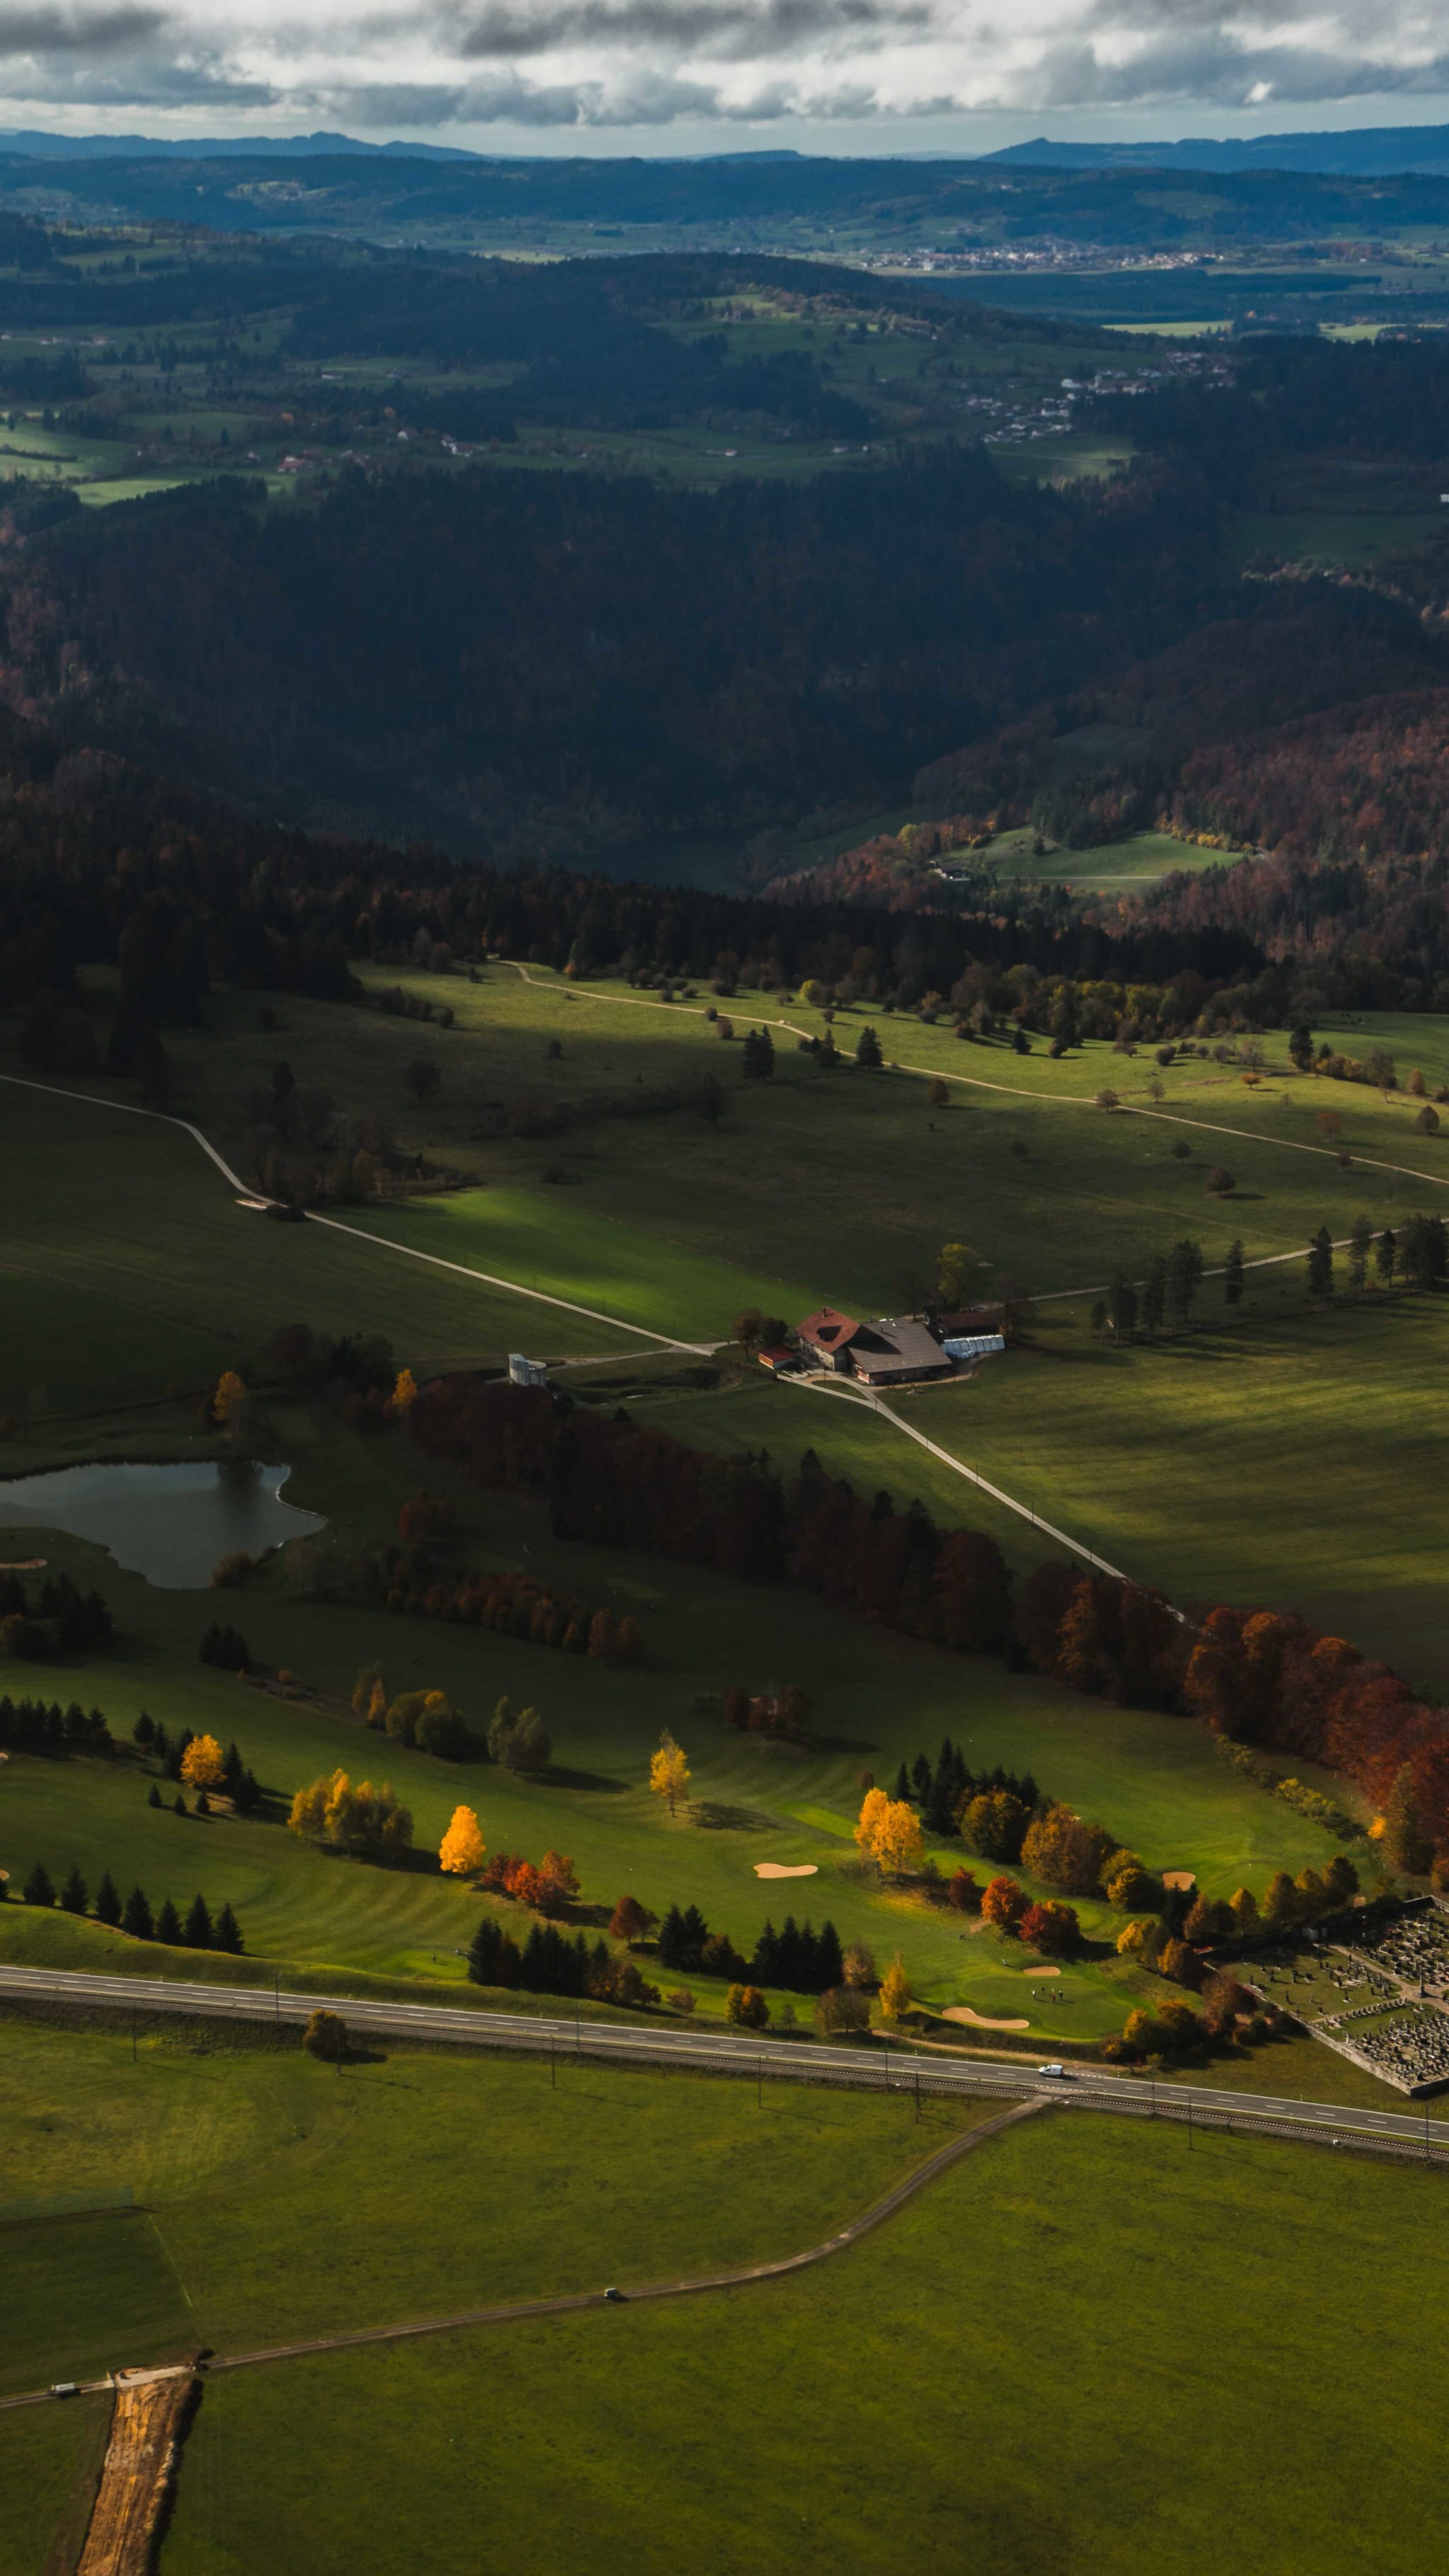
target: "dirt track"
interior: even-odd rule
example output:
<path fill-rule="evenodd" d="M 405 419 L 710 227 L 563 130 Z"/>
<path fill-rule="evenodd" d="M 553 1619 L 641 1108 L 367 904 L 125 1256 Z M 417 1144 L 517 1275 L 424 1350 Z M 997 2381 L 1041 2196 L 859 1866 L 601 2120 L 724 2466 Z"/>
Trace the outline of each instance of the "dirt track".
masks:
<path fill-rule="evenodd" d="M 164 2508 L 176 2467 L 188 2412 L 200 2384 L 192 2369 L 117 2374 L 111 2431 L 77 2576 L 148 2576 Z"/>

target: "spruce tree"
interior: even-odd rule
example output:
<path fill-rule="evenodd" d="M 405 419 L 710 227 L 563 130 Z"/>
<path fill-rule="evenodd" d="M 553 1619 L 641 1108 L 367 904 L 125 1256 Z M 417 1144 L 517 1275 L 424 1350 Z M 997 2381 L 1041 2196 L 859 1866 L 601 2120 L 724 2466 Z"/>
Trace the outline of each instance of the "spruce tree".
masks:
<path fill-rule="evenodd" d="M 660 1965 L 671 1968 L 681 1968 L 686 1964 L 682 1954 L 684 1941 L 683 1915 L 677 1904 L 671 1904 L 661 1922 L 656 1945 L 656 1954 Z"/>
<path fill-rule="evenodd" d="M 137 1884 L 127 1897 L 121 1920 L 121 1928 L 132 1938 L 147 1940 L 153 1937 L 154 1925 L 150 1905 L 143 1889 Z"/>
<path fill-rule="evenodd" d="M 182 1939 L 182 1925 L 176 1908 L 169 1894 L 162 1904 L 155 1921 L 155 1937 L 160 1941 L 171 1946 L 180 1946 Z"/>
<path fill-rule="evenodd" d="M 782 1982 L 779 1972 L 779 1938 L 768 1916 L 756 1945 L 752 1967 L 753 1980 L 760 1985 L 777 1985 Z"/>
<path fill-rule="evenodd" d="M 909 1803 L 911 1798 L 911 1785 L 904 1760 L 901 1761 L 893 1794 L 896 1803 Z"/>
<path fill-rule="evenodd" d="M 1307 1285 L 1310 1298 L 1319 1304 L 1331 1301 L 1333 1293 L 1333 1253 L 1332 1240 L 1326 1225 L 1321 1225 L 1312 1239 L 1307 1262 Z"/>
<path fill-rule="evenodd" d="M 683 1954 L 678 1963 L 681 1967 L 699 1970 L 704 1944 L 708 1937 L 708 1924 L 697 1906 L 692 1904 L 684 1910 L 681 1925 Z"/>
<path fill-rule="evenodd" d="M 132 1730 L 133 1740 L 143 1750 L 152 1745 L 155 1737 L 156 1730 L 153 1722 L 148 1713 L 142 1710 Z"/>
<path fill-rule="evenodd" d="M 223 1906 L 214 1926 L 214 1946 L 220 1951 L 240 1956 L 244 1950 L 243 1937 L 231 1904 L 227 1902 Z"/>
<path fill-rule="evenodd" d="M 86 1882 L 80 1873 L 77 1865 L 73 1864 L 61 1894 L 61 1903 L 64 1910 L 73 1915 L 83 1916 L 87 1910 L 88 1894 Z"/>
<path fill-rule="evenodd" d="M 159 1787 L 154 1781 L 150 1787 L 147 1801 L 148 1807 L 154 1810 L 160 1810 L 163 1805 L 162 1795 Z"/>
<path fill-rule="evenodd" d="M 191 1949 L 205 1950 L 211 1948 L 213 1941 L 213 1928 L 209 1910 L 203 1896 L 199 1892 L 193 1900 L 186 1919 L 183 1934 L 184 1945 Z"/>
<path fill-rule="evenodd" d="M 815 1949 L 813 1991 L 829 1992 L 844 1982 L 843 1954 L 834 1923 L 827 1918 L 816 1938 Z"/>
<path fill-rule="evenodd" d="M 468 1952 L 468 1975 L 471 1980 L 480 1984 L 508 1988 L 519 1983 L 520 1956 L 517 1946 L 492 1915 L 484 1915 L 478 1925 Z"/>
<path fill-rule="evenodd" d="M 224 1761 L 223 1789 L 236 1805 L 244 1782 L 244 1771 L 238 1747 L 234 1741 L 228 1745 Z"/>
<path fill-rule="evenodd" d="M 1224 1303 L 1230 1307 L 1236 1307 L 1241 1301 L 1244 1289 L 1244 1254 L 1241 1239 L 1235 1239 L 1229 1249 L 1224 1266 L 1223 1283 Z"/>
<path fill-rule="evenodd" d="M 157 1723 L 152 1736 L 151 1749 L 156 1760 L 165 1768 L 170 1750 L 169 1739 L 163 1724 Z"/>
<path fill-rule="evenodd" d="M 42 1863 L 36 1862 L 25 1884 L 24 1898 L 27 1905 L 53 1907 L 55 1900 L 55 1890 L 48 1872 Z"/>
<path fill-rule="evenodd" d="M 787 1913 L 779 1935 L 777 1959 L 777 1983 L 798 1991 L 802 1981 L 802 1970 L 807 1963 L 806 1940 L 792 1913 Z M 809 1946 L 813 1952 L 813 1937 Z"/>
<path fill-rule="evenodd" d="M 179 1816 L 186 1816 L 188 1812 L 186 1801 L 183 1793 L 179 1789 L 172 1800 L 172 1811 Z"/>
<path fill-rule="evenodd" d="M 105 1871 L 97 1891 L 95 1909 L 97 1920 L 104 1925 L 115 1929 L 120 1924 L 122 1912 L 121 1900 L 110 1873 Z"/>

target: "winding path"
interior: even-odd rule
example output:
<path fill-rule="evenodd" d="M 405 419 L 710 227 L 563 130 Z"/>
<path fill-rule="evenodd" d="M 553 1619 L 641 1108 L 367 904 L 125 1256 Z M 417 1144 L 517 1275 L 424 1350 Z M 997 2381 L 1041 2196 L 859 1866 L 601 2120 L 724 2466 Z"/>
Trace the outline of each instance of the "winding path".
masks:
<path fill-rule="evenodd" d="M 951 2140 L 908 2174 L 883 2198 L 824 2242 L 792 2255 L 714 2274 L 639 2285 L 616 2295 L 617 2303 L 635 2305 L 687 2298 L 750 2287 L 810 2268 L 844 2251 L 888 2220 L 928 2185 L 986 2141 L 1049 2106 L 1030 2099 L 1010 2107 Z M 476 2308 L 402 2323 L 348 2330 L 214 2358 L 199 2365 L 207 2377 L 337 2351 L 417 2339 L 487 2325 L 510 2325 L 608 2307 L 616 2303 L 599 2289 Z M 196 2375 L 189 2363 L 127 2374 L 127 2385 L 139 2388 Z M 0 2412 L 53 2401 L 53 2390 L 47 2387 L 0 2400 Z M 76 2384 L 76 2394 L 94 2394 L 114 2387 L 112 2376 Z"/>

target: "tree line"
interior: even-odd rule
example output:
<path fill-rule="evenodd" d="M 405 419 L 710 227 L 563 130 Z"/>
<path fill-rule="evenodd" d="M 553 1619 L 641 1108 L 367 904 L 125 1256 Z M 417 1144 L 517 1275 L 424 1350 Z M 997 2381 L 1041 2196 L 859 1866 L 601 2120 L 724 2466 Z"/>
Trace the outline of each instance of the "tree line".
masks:
<path fill-rule="evenodd" d="M 413 1432 L 427 1453 L 452 1458 L 474 1481 L 547 1495 L 556 1536 L 656 1552 L 760 1581 L 801 1584 L 838 1606 L 954 1650 L 1007 1654 L 1085 1694 L 1196 1715 L 1222 1736 L 1297 1754 L 1345 1772 L 1382 1808 L 1401 1772 L 1410 1774 L 1426 1858 L 1449 1843 L 1449 1715 L 1426 1702 L 1386 1666 L 1290 1614 L 1215 1606 L 1188 1623 L 1157 1592 L 1053 1558 L 1015 1585 L 993 1539 L 964 1528 L 941 1534 L 918 1503 L 898 1512 L 884 1494 L 868 1504 L 808 1451 L 788 1482 L 766 1455 L 701 1453 L 622 1414 L 604 1422 L 543 1391 L 457 1376 L 425 1390 L 412 1412 Z"/>
<path fill-rule="evenodd" d="M 197 1893 L 184 1919 L 168 1894 L 155 1912 L 144 1889 L 137 1883 L 123 1901 L 109 1871 L 104 1872 L 92 1900 L 80 1869 L 73 1864 L 58 1894 L 46 1865 L 36 1862 L 23 1887 L 26 1906 L 60 1909 L 79 1919 L 91 1914 L 98 1923 L 136 1938 L 194 1950 L 213 1950 L 240 1956 L 245 1946 L 234 1910 L 227 1900 L 214 1917 L 203 1895 Z"/>

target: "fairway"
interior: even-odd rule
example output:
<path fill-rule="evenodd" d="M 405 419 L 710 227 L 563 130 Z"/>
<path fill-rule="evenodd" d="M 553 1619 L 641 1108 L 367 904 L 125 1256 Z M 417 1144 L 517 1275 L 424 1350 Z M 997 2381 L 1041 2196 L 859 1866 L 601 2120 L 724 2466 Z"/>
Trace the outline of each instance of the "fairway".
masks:
<path fill-rule="evenodd" d="M 664 2576 L 682 2563 L 786 2572 L 953 2570 L 983 2557 L 1025 2576 L 1154 2576 L 1164 2567 L 1253 2565 L 1286 2576 L 1321 2562 L 1363 2576 L 1430 2565 L 1449 2536 L 1436 2462 L 1444 2331 L 1421 2289 L 1442 2229 L 1442 2179 L 1366 2169 L 1323 2152 L 1215 2139 L 1074 2119 L 997 2137 L 879 2234 L 815 2273 L 695 2309 L 632 2309 L 368 2355 L 338 2355 L 211 2387 L 188 2452 L 163 2576 L 200 2576 L 268 2554 L 283 2576 L 336 2555 L 372 2564 L 426 2522 L 430 2564 L 448 2576 L 475 2569 L 480 2528 L 497 2554 L 608 2576 L 624 2561 Z M 1168 2320 L 1174 2368 L 1195 2409 L 1191 2474 L 1165 2476 L 1160 2401 Z M 1243 2446 L 1266 2423 L 1292 2444 L 1293 2476 L 1244 2477 Z M 1324 2280 L 1338 2333 L 1376 2354 L 1373 2372 L 1323 2369 Z M 1137 2332 L 1123 2351 L 1112 2323 L 1127 2301 Z M 1251 2399 L 1242 2380 L 1245 2337 L 1254 2350 Z"/>

